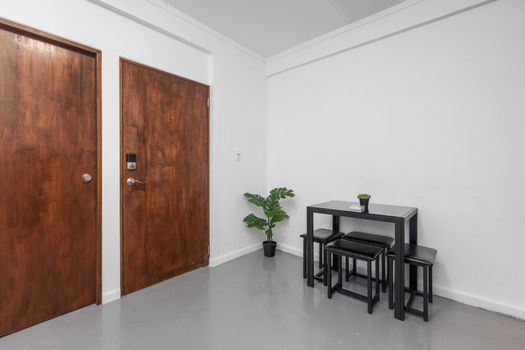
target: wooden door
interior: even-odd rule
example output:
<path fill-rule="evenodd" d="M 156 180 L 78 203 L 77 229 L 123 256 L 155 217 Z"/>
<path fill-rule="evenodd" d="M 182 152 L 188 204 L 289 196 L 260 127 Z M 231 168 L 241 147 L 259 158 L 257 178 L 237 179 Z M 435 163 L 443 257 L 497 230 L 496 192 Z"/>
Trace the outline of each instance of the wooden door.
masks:
<path fill-rule="evenodd" d="M 98 54 L 94 51 L 6 21 L 0 20 L 0 162 L 2 169 L 0 179 L 0 336 L 7 334 L 96 302 L 97 297 L 98 181 L 99 169 L 97 161 L 98 137 Z M 83 182 L 82 174 L 91 174 L 91 182 Z"/>
<path fill-rule="evenodd" d="M 122 293 L 126 294 L 208 264 L 209 228 L 209 166 L 209 147 L 208 136 L 209 122 L 207 105 L 209 90 L 208 86 L 126 60 L 121 60 L 121 152 L 122 166 L 121 170 L 122 250 Z M 136 154 L 136 170 L 127 170 L 126 159 L 128 154 Z M 135 179 L 143 182 L 128 183 L 128 179 Z"/>

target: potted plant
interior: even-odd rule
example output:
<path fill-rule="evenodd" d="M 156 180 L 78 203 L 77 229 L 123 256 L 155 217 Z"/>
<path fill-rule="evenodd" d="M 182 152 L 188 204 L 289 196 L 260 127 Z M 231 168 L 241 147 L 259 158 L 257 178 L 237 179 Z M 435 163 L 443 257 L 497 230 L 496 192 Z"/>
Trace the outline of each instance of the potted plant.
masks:
<path fill-rule="evenodd" d="M 277 243 L 272 240 L 273 236 L 273 230 L 279 222 L 280 222 L 290 217 L 288 215 L 283 209 L 280 204 L 281 200 L 286 198 L 295 196 L 293 190 L 283 187 L 272 189 L 266 198 L 257 194 L 245 193 L 244 197 L 251 203 L 262 209 L 266 218 L 261 218 L 252 213 L 246 216 L 243 221 L 249 228 L 253 228 L 264 231 L 267 237 L 267 241 L 263 242 L 264 254 L 267 257 L 274 257 Z"/>
<path fill-rule="evenodd" d="M 365 212 L 368 212 L 369 202 L 371 196 L 372 195 L 363 193 L 363 194 L 356 195 L 359 200 L 361 206 L 364 206 Z"/>

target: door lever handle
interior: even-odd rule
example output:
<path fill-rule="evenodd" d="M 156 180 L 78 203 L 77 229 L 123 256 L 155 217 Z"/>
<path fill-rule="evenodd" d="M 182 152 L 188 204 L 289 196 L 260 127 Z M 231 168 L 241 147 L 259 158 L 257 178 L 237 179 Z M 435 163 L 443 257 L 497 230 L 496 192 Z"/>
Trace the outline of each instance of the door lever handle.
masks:
<path fill-rule="evenodd" d="M 132 178 L 128 178 L 126 181 L 129 186 L 132 186 L 136 184 L 136 183 L 145 184 L 146 184 L 146 181 L 143 181 Z"/>

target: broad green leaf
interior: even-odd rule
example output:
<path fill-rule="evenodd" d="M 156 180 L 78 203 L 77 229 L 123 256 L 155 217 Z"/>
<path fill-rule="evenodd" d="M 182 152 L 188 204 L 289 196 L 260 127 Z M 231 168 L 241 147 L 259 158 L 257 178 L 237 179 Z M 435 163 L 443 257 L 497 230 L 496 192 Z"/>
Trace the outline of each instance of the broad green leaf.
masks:
<path fill-rule="evenodd" d="M 256 216 L 255 214 L 250 214 L 244 218 L 243 222 L 250 228 L 255 228 L 261 230 L 266 230 L 266 228 L 268 224 L 267 220 L 264 219 Z"/>
<path fill-rule="evenodd" d="M 258 207 L 261 207 L 263 212 L 267 219 L 260 218 L 254 214 L 250 214 L 244 218 L 244 222 L 249 228 L 253 228 L 265 231 L 266 234 L 270 240 L 273 234 L 272 229 L 276 227 L 276 224 L 289 218 L 288 214 L 283 209 L 280 204 L 280 200 L 296 196 L 295 195 L 294 191 L 285 187 L 279 187 L 271 190 L 267 198 L 265 198 L 257 194 L 245 193 L 244 195 L 247 200 Z"/>
<path fill-rule="evenodd" d="M 263 207 L 265 205 L 266 199 L 263 197 L 257 194 L 255 194 L 245 193 L 244 195 L 250 203 L 251 203 L 259 207 Z"/>

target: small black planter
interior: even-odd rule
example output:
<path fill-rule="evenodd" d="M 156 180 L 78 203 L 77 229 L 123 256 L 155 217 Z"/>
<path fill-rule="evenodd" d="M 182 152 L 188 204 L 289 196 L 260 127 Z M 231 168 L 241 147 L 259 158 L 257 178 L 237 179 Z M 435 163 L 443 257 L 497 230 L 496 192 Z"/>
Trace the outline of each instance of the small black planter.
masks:
<path fill-rule="evenodd" d="M 369 198 L 367 199 L 360 198 L 359 201 L 360 201 L 360 205 L 365 207 L 365 212 L 368 212 L 369 202 L 370 199 Z"/>
<path fill-rule="evenodd" d="M 277 242 L 273 241 L 264 241 L 263 244 L 264 256 L 269 257 L 274 257 L 276 248 Z"/>

